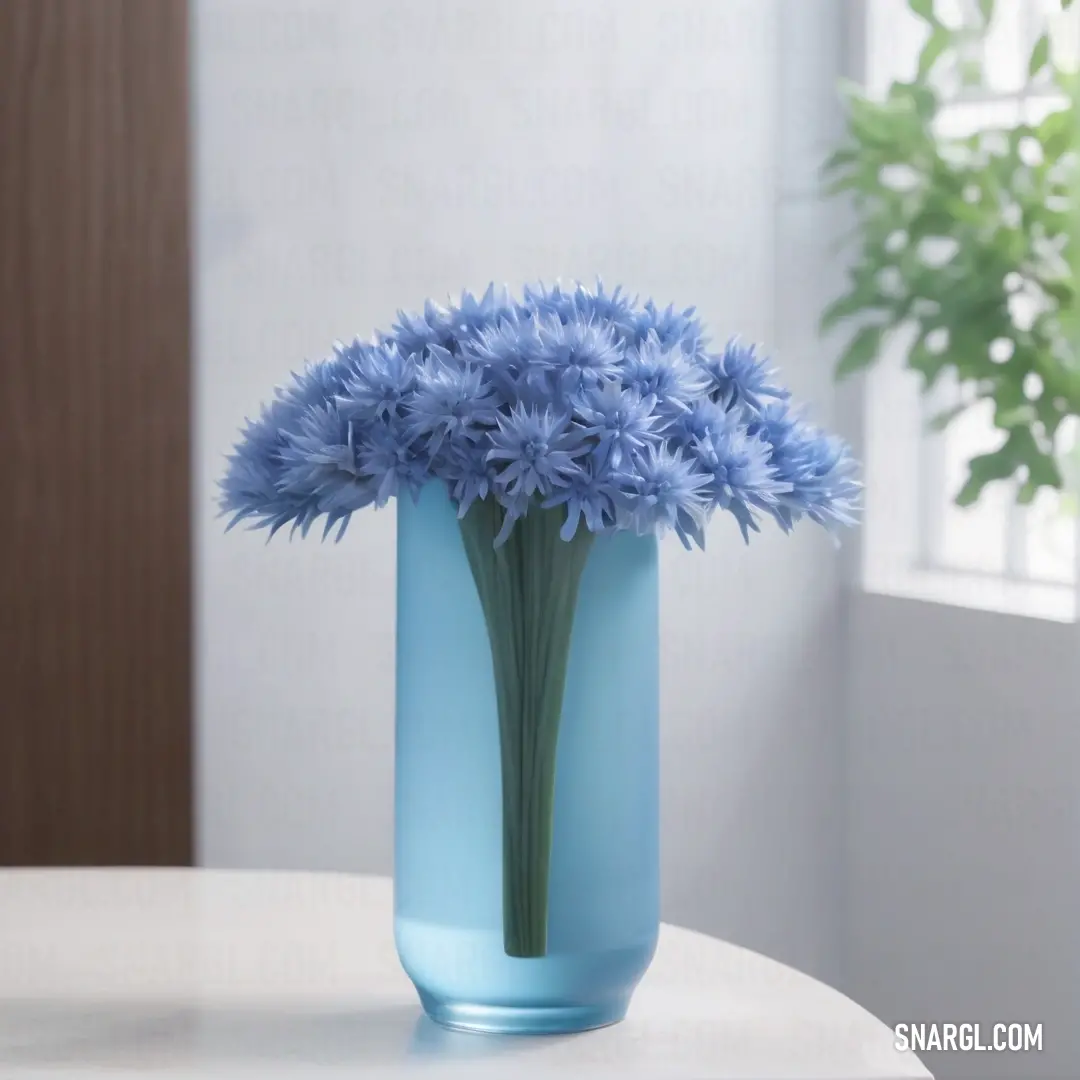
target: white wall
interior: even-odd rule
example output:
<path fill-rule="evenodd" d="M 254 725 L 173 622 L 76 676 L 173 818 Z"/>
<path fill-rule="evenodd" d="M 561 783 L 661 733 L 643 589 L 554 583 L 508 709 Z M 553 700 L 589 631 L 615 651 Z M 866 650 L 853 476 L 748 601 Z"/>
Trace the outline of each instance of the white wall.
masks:
<path fill-rule="evenodd" d="M 845 988 L 886 1022 L 980 1022 L 987 1036 L 993 1022 L 1043 1023 L 1044 1051 L 1023 1055 L 926 1054 L 925 1062 L 938 1077 L 1074 1077 L 1080 1074 L 1080 1042 L 1075 1025 L 1080 999 L 1080 859 L 1080 627 L 888 597 L 854 596 L 848 629 L 850 686 L 847 785 L 849 932 Z"/>
<path fill-rule="evenodd" d="M 393 511 L 363 515 L 339 547 L 222 533 L 212 509 L 213 486 L 238 423 L 302 357 L 322 354 L 333 339 L 389 324 L 395 309 L 463 286 L 601 274 L 661 299 L 697 304 L 718 336 L 734 332 L 773 343 L 794 388 L 828 412 L 832 389 L 812 339 L 826 235 L 807 193 L 838 61 L 835 0 L 707 0 L 433 4 L 424 0 L 202 0 L 194 5 L 194 99 L 197 171 L 198 846 L 203 864 L 390 871 L 394 529 Z M 824 536 L 768 537 L 748 549 L 721 523 L 705 556 L 666 546 L 663 567 L 664 915 L 668 919 L 727 936 L 833 980 L 838 976 L 841 869 L 836 558 Z"/>

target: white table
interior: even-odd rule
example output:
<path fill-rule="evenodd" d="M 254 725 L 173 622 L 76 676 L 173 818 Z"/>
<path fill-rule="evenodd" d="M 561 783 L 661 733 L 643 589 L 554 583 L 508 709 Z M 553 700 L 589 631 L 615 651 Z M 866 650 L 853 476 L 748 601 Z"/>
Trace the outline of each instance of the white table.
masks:
<path fill-rule="evenodd" d="M 915 1055 L 894 1051 L 891 1031 L 856 1004 L 821 983 L 752 952 L 682 929 L 663 926 L 656 958 L 621 1025 L 568 1037 L 488 1036 L 450 1032 L 426 1020 L 393 951 L 391 883 L 385 879 L 347 875 L 183 870 L 0 870 L 0 1076 L 3 1080 L 163 1076 L 213 1080 L 393 1076 L 694 1078 L 698 1080 L 873 1080 L 930 1077 Z"/>

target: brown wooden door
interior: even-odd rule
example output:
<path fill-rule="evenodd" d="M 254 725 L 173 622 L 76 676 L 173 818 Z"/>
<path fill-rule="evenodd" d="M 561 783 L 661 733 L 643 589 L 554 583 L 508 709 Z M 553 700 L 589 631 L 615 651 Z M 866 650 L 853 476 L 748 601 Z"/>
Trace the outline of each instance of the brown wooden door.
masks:
<path fill-rule="evenodd" d="M 192 857 L 190 385 L 186 0 L 0 0 L 0 865 L 188 864 Z"/>

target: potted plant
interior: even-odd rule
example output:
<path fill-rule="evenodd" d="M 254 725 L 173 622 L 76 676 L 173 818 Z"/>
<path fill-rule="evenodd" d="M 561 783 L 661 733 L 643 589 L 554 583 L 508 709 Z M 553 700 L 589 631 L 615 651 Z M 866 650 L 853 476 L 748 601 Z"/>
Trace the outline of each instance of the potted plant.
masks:
<path fill-rule="evenodd" d="M 763 515 L 788 531 L 803 517 L 831 529 L 853 522 L 859 486 L 847 447 L 801 418 L 764 358 L 736 340 L 713 352 L 693 311 L 642 304 L 620 291 L 557 286 L 526 289 L 520 300 L 494 291 L 399 317 L 391 332 L 341 345 L 294 377 L 245 428 L 222 483 L 222 510 L 274 533 L 287 525 L 305 535 L 318 519 L 340 538 L 354 511 L 397 501 L 395 934 L 399 955 L 429 1014 L 440 1023 L 467 1029 L 534 1033 L 585 1029 L 619 1021 L 654 951 L 659 922 L 657 533 L 673 531 L 687 548 L 704 545 L 706 524 L 715 511 L 727 512 L 747 539 Z"/>

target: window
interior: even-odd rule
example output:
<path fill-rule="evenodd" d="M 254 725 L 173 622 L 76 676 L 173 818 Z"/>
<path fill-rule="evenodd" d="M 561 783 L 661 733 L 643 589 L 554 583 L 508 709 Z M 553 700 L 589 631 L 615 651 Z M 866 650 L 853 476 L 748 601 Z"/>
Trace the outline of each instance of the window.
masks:
<path fill-rule="evenodd" d="M 903 369 L 904 342 L 895 340 L 869 379 L 866 419 L 867 516 L 864 537 L 864 585 L 874 591 L 1072 621 L 1077 615 L 1078 521 L 1074 496 L 1043 490 L 1029 507 L 1016 504 L 1015 489 L 1004 482 L 987 487 L 976 507 L 958 508 L 953 501 L 966 476 L 966 463 L 972 456 L 995 449 L 1003 440 L 983 402 L 962 413 L 940 434 L 927 431 L 928 418 L 963 402 L 965 389 L 955 383 L 939 385 L 924 399 L 916 377 Z M 987 90 L 955 92 L 940 118 L 943 133 L 960 134 L 1006 128 L 1020 119 L 1037 120 L 1062 103 L 1055 89 L 1029 79 L 1027 67 L 1032 47 L 1049 20 L 1054 59 L 1071 68 L 1080 50 L 1080 8 L 1063 15 L 1056 0 L 996 0 L 993 22 L 983 45 Z M 906 0 L 868 0 L 867 81 L 872 92 L 883 93 L 893 79 L 912 77 L 926 32 L 925 23 L 910 13 Z M 965 18 L 978 0 L 937 0 L 936 12 L 954 23 Z M 1076 424 L 1064 426 L 1059 447 L 1063 455 L 1080 454 Z"/>

